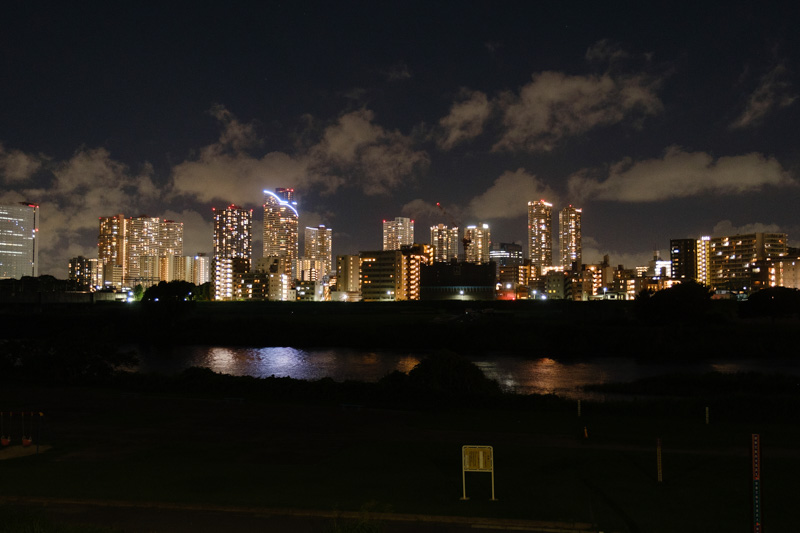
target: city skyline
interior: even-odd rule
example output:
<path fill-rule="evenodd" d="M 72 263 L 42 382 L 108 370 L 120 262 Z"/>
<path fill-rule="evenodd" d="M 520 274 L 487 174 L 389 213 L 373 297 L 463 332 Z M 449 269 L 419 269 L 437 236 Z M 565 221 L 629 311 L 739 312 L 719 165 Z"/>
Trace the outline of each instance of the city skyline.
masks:
<path fill-rule="evenodd" d="M 490 224 L 493 241 L 526 245 L 527 202 L 545 198 L 556 212 L 571 204 L 582 207 L 582 262 L 595 263 L 608 254 L 616 264 L 641 265 L 657 250 L 667 258 L 670 240 L 758 232 L 785 232 L 796 247 L 800 228 L 795 212 L 800 164 L 796 126 L 799 116 L 797 16 L 789 5 L 754 6 L 746 3 L 692 7 L 680 4 L 573 7 L 514 3 L 503 4 L 377 6 L 364 4 L 238 7 L 223 12 L 199 6 L 189 13 L 175 6 L 110 6 L 88 3 L 84 10 L 38 3 L 11 6 L 0 36 L 6 82 L 0 88 L 0 204 L 33 203 L 40 205 L 39 273 L 65 277 L 70 257 L 95 255 L 98 216 L 138 212 L 185 223 L 184 248 L 187 255 L 212 252 L 212 206 L 235 204 L 258 212 L 263 189 L 295 189 L 301 227 L 333 227 L 334 256 L 380 249 L 380 220 L 407 217 L 420 226 Z M 262 251 L 261 235 L 254 235 L 253 250 Z"/>

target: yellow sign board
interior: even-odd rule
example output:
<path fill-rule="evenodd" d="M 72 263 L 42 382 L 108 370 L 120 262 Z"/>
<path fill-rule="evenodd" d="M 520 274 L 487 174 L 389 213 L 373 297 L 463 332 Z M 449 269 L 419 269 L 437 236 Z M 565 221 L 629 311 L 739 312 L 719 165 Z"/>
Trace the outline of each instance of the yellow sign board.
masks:
<path fill-rule="evenodd" d="M 461 500 L 468 500 L 466 493 L 465 472 L 491 472 L 491 477 L 492 501 L 496 501 L 494 486 L 494 475 L 493 448 L 490 446 L 484 446 L 464 445 L 462 449 L 462 496 Z"/>
<path fill-rule="evenodd" d="M 464 470 L 470 472 L 491 472 L 493 469 L 493 450 L 491 446 L 462 446 L 464 466 Z"/>

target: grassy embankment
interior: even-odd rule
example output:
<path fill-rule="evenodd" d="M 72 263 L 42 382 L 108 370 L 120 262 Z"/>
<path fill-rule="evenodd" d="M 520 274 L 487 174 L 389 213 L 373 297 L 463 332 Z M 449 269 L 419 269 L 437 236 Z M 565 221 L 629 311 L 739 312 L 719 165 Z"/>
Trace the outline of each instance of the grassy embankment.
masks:
<path fill-rule="evenodd" d="M 527 357 L 615 355 L 641 358 L 752 357 L 784 355 L 795 346 L 799 318 L 739 318 L 735 302 L 712 302 L 700 314 L 681 309 L 643 309 L 634 302 L 569 302 L 565 301 L 473 302 L 414 302 L 391 303 L 283 302 L 196 302 L 178 305 L 105 303 L 92 305 L 34 306 L 0 309 L 5 338 L 49 338 L 58 342 L 84 336 L 113 343 L 190 344 L 265 346 L 380 348 L 414 349 L 419 347 L 463 351 L 510 350 Z"/>
<path fill-rule="evenodd" d="M 643 319 L 632 306 L 611 301 L 585 304 L 517 302 L 429 304 L 411 301 L 408 305 L 329 304 L 209 304 L 173 307 L 131 306 L 36 307 L 3 314 L 6 343 L 0 359 L 0 404 L 4 409 L 42 411 L 47 415 L 43 439 L 54 448 L 42 455 L 2 461 L 5 497 L 42 497 L 293 508 L 358 510 L 365 506 L 395 512 L 587 522 L 607 531 L 731 531 L 747 529 L 751 519 L 750 434 L 761 433 L 764 447 L 763 483 L 764 521 L 772 531 L 794 531 L 795 480 L 800 472 L 797 384 L 790 378 L 708 377 L 687 390 L 686 378 L 645 383 L 636 402 L 600 404 L 584 402 L 580 419 L 574 403 L 548 397 L 522 397 L 439 386 L 452 371 L 427 382 L 396 375 L 377 384 L 236 378 L 194 370 L 175 377 L 113 375 L 114 352 L 74 341 L 89 337 L 114 343 L 155 342 L 314 346 L 435 347 L 438 338 L 461 350 L 512 349 L 524 356 L 613 354 L 643 357 L 756 356 L 792 355 L 797 319 L 739 318 L 730 306 L 718 306 L 693 321 Z M 468 502 L 461 500 L 460 448 L 467 443 L 495 446 L 497 502 L 489 502 L 489 474 L 468 474 Z M 656 438 L 663 441 L 664 482 L 656 482 Z M 670 394 L 649 400 L 647 395 L 660 389 Z M 711 424 L 705 425 L 704 406 L 711 406 Z"/>
<path fill-rule="evenodd" d="M 576 404 L 555 398 L 501 395 L 473 375 L 459 381 L 446 376 L 465 375 L 461 369 L 413 378 L 396 375 L 377 384 L 296 381 L 286 378 L 238 378 L 196 369 L 174 377 L 129 375 L 73 374 L 69 385 L 52 376 L 47 387 L 29 375 L 3 384 L 0 403 L 13 408 L 46 411 L 44 440 L 54 448 L 38 456 L 3 461 L 6 497 L 41 498 L 289 508 L 356 510 L 365 507 L 399 513 L 496 517 L 591 523 L 606 531 L 733 531 L 748 528 L 751 506 L 749 445 L 751 432 L 762 434 L 764 521 L 774 532 L 794 529 L 795 480 L 800 471 L 796 414 L 800 401 L 796 379 L 709 375 L 684 391 L 671 386 L 667 378 L 648 384 L 648 389 L 677 390 L 681 397 L 606 404 L 583 402 L 579 419 Z M 460 447 L 466 444 L 492 445 L 495 449 L 497 502 L 489 502 L 489 474 L 467 474 L 468 501 L 461 501 Z M 656 482 L 656 438 L 663 441 L 663 483 Z M 704 406 L 711 406 L 711 424 L 705 425 Z"/>

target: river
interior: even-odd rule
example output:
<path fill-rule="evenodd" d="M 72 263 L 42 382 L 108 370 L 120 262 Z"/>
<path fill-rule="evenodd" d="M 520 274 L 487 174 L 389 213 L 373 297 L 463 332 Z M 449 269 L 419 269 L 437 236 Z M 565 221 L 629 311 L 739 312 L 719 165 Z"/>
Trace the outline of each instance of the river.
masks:
<path fill-rule="evenodd" d="M 329 377 L 337 381 L 353 380 L 373 382 L 394 371 L 409 372 L 426 354 L 420 351 L 367 351 L 339 348 L 306 350 L 289 347 L 270 347 L 256 348 L 234 347 L 185 346 L 166 348 L 136 348 L 140 361 L 137 371 L 171 374 L 192 366 L 206 367 L 221 373 L 259 377 L 276 376 L 307 380 L 316 380 Z M 726 373 L 747 372 L 777 373 L 800 375 L 800 362 L 786 359 L 756 360 L 739 359 L 727 361 L 667 362 L 641 363 L 629 358 L 607 357 L 582 360 L 551 358 L 528 359 L 512 354 L 488 353 L 482 356 L 468 357 L 489 377 L 498 381 L 504 391 L 525 394 L 555 394 L 567 398 L 602 399 L 602 395 L 586 393 L 580 389 L 585 385 L 590 384 L 633 381 L 640 378 L 679 373 L 705 373 L 714 371 Z"/>

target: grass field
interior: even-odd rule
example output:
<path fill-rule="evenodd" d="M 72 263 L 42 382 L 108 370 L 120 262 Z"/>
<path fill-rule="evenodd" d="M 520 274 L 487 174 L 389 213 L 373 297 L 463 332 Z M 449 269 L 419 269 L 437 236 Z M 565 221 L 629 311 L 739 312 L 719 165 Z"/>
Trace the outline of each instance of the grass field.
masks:
<path fill-rule="evenodd" d="M 3 387 L 0 402 L 10 409 L 28 409 L 46 412 L 43 441 L 54 448 L 43 454 L 1 461 L 5 496 L 320 509 L 358 510 L 367 507 L 384 512 L 493 517 L 592 523 L 605 532 L 746 531 L 751 529 L 752 496 L 750 435 L 760 433 L 763 446 L 763 521 L 768 531 L 795 531 L 796 481 L 800 472 L 800 427 L 782 411 L 773 414 L 775 402 L 759 405 L 759 398 L 737 399 L 746 409 L 733 406 L 722 417 L 714 406 L 710 425 L 705 424 L 702 400 L 598 404 L 584 402 L 580 419 L 575 405 L 552 398 L 499 405 L 418 409 L 384 408 L 314 401 L 286 403 L 223 395 L 130 391 L 95 388 Z M 461 501 L 460 449 L 467 444 L 494 446 L 497 502 L 490 502 L 490 474 L 466 474 L 468 501 Z M 656 438 L 662 438 L 663 483 L 657 482 Z"/>

